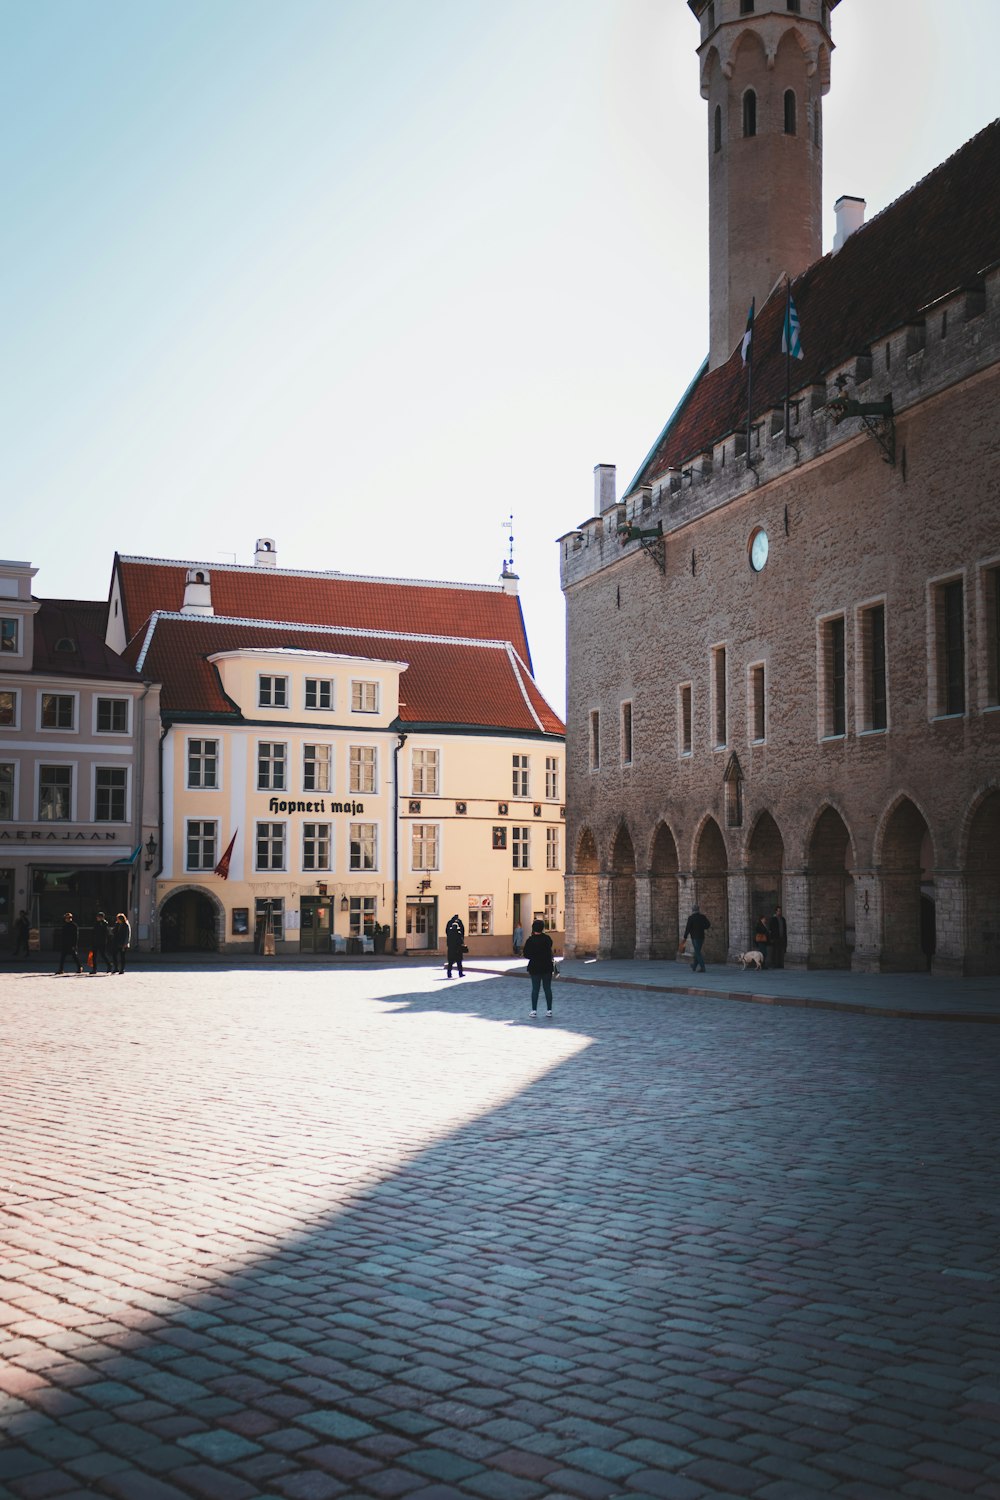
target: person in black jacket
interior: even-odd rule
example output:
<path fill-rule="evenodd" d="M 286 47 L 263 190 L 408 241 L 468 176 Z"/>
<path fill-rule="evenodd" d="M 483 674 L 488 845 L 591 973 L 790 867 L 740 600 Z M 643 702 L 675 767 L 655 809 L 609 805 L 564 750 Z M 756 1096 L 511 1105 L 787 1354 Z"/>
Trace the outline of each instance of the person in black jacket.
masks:
<path fill-rule="evenodd" d="M 528 961 L 528 972 L 531 978 L 531 1018 L 537 1019 L 537 1005 L 540 988 L 544 988 L 547 1005 L 546 1015 L 549 1020 L 552 1016 L 552 977 L 554 969 L 553 940 L 544 930 L 544 924 L 539 918 L 532 922 L 531 934 L 524 945 L 523 955 Z"/>
<path fill-rule="evenodd" d="M 83 971 L 78 952 L 79 930 L 71 912 L 67 912 L 64 916 L 62 927 L 60 931 L 60 965 L 56 973 L 61 975 L 65 970 L 65 965 L 67 958 L 72 958 L 76 966 L 76 971 L 78 975 Z"/>
<path fill-rule="evenodd" d="M 14 925 L 14 931 L 15 943 L 11 959 L 16 959 L 23 951 L 24 957 L 29 955 L 30 918 L 26 909 L 21 911 Z"/>
<path fill-rule="evenodd" d="M 787 945 L 787 923 L 780 906 L 776 906 L 769 923 L 769 951 L 772 968 L 784 968 L 784 955 Z"/>
<path fill-rule="evenodd" d="M 700 907 L 696 903 L 688 919 L 683 936 L 683 942 L 690 936 L 694 952 L 694 957 L 690 967 L 694 971 L 706 972 L 702 952 L 702 948 L 707 930 L 712 926 L 709 919 L 700 912 Z"/>
<path fill-rule="evenodd" d="M 130 949 L 131 937 L 131 929 L 125 913 L 119 912 L 116 918 L 116 922 L 111 934 L 112 945 L 115 964 L 115 972 L 120 975 L 125 973 L 125 954 Z"/>
<path fill-rule="evenodd" d="M 447 977 L 451 979 L 453 965 L 457 964 L 459 978 L 464 976 L 462 962 L 464 948 L 465 926 L 458 914 L 454 914 L 446 925 L 445 931 L 447 954 Z"/>
<path fill-rule="evenodd" d="M 96 975 L 99 960 L 103 960 L 105 973 L 114 973 L 115 966 L 108 951 L 112 936 L 112 931 L 104 913 L 99 911 L 95 918 L 93 941 L 93 959 L 91 967 L 91 973 Z"/>

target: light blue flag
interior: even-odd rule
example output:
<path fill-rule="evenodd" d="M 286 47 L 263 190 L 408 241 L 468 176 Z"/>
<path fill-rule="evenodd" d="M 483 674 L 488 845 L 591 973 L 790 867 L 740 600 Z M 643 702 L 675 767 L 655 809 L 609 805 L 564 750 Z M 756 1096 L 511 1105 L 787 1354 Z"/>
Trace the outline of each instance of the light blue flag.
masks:
<path fill-rule="evenodd" d="M 112 867 L 131 866 L 135 864 L 143 847 L 141 842 L 129 856 L 112 861 Z"/>
<path fill-rule="evenodd" d="M 793 300 L 789 291 L 786 301 L 786 310 L 782 336 L 782 352 L 800 360 L 804 357 L 800 339 L 800 330 L 798 314 Z"/>

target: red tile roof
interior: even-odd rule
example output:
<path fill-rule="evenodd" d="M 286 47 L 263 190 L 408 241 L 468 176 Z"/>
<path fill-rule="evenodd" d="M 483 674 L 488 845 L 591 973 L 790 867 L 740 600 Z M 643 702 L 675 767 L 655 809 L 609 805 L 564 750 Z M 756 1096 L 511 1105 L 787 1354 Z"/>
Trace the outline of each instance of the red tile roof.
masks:
<path fill-rule="evenodd" d="M 179 611 L 182 607 L 187 570 L 198 567 L 210 574 L 212 606 L 217 616 L 338 626 L 509 642 L 530 668 L 531 660 L 519 599 L 498 585 L 474 585 L 359 577 L 351 575 L 116 556 L 115 566 L 120 583 L 127 640 L 140 633 L 153 611 Z"/>
<path fill-rule="evenodd" d="M 101 602 L 66 600 L 42 600 L 34 621 L 33 672 L 77 678 L 93 678 L 136 683 L 139 679 L 133 667 L 104 644 L 105 605 Z"/>
<path fill-rule="evenodd" d="M 236 709 L 223 692 L 210 655 L 247 648 L 316 651 L 409 664 L 400 679 L 400 721 L 408 725 L 431 724 L 563 736 L 565 726 L 545 701 L 525 666 L 508 642 L 310 628 L 297 628 L 285 622 L 261 622 L 215 617 L 156 614 L 143 637 L 135 637 L 125 653 L 131 661 L 141 659 L 142 675 L 162 683 L 161 708 L 166 716 L 236 715 Z"/>
<path fill-rule="evenodd" d="M 874 340 L 921 318 L 923 310 L 950 294 L 981 283 L 983 274 L 1000 260 L 1000 122 L 993 122 L 907 193 L 849 237 L 838 253 L 824 256 L 793 282 L 792 292 L 799 318 L 804 359 L 792 362 L 792 392 L 823 381 L 826 373 L 869 351 Z M 738 349 L 724 365 L 698 376 L 629 488 L 656 482 L 668 468 L 680 468 L 729 434 L 744 428 L 747 420 L 747 376 Z M 784 404 L 786 360 L 780 349 L 786 294 L 781 286 L 757 312 L 754 340 L 753 408 L 755 417 Z"/>

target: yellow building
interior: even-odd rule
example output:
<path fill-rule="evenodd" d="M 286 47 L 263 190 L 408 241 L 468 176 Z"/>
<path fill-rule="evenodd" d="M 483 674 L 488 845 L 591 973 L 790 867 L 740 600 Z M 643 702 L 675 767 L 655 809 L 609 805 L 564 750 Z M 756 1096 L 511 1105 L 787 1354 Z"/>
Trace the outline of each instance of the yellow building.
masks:
<path fill-rule="evenodd" d="M 514 930 L 540 916 L 559 940 L 563 924 L 564 728 L 535 685 L 513 574 L 493 586 L 426 583 L 278 570 L 272 544 L 259 543 L 254 567 L 227 567 L 116 557 L 109 612 L 109 637 L 144 674 L 162 682 L 162 830 L 153 937 L 162 948 L 287 951 L 439 951 L 447 919 L 457 912 L 465 923 L 470 954 L 509 954 Z"/>

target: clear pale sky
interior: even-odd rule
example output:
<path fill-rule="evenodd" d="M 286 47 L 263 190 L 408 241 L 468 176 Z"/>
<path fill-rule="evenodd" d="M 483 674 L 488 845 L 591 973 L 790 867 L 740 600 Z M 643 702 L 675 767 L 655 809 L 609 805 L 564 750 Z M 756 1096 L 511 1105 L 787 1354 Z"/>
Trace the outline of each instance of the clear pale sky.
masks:
<path fill-rule="evenodd" d="M 594 464 L 617 463 L 620 487 L 631 478 L 707 350 L 707 136 L 695 52 L 698 28 L 684 0 L 90 0 L 0 0 L 0 161 L 4 207 L 0 229 L 2 555 L 34 562 L 38 595 L 105 598 L 113 552 L 250 564 L 256 536 L 276 537 L 279 565 L 409 577 L 496 581 L 513 512 L 516 568 L 538 677 L 555 707 L 564 707 L 564 615 L 554 538 L 591 512 Z M 866 197 L 870 218 L 998 114 L 999 0 L 844 0 L 834 13 L 833 87 L 825 102 L 825 249 L 833 239 L 833 201 L 844 192 Z"/>

